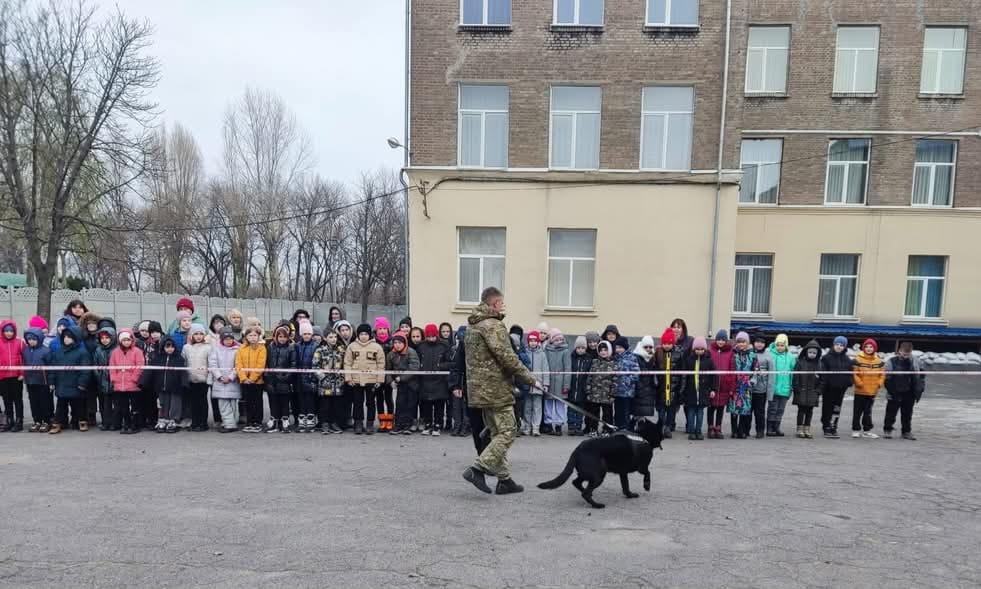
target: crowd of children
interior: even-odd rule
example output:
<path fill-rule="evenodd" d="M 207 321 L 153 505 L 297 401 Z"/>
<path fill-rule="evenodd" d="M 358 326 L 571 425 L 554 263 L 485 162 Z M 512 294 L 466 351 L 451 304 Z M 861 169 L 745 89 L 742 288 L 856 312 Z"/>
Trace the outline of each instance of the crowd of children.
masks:
<path fill-rule="evenodd" d="M 312 325 L 309 313 L 301 308 L 272 328 L 268 342 L 261 322 L 234 310 L 201 323 L 189 298 L 177 302 L 177 318 L 166 332 L 158 321 L 142 321 L 130 330 L 88 311 L 82 301 L 72 301 L 49 334 L 44 319 L 33 316 L 22 340 L 13 321 L 0 322 L 0 387 L 4 408 L 0 431 L 23 431 L 25 385 L 34 423 L 28 431 L 57 434 L 67 427 L 84 431 L 97 424 L 101 430 L 132 434 L 146 429 L 164 433 L 208 430 L 209 396 L 213 423 L 219 432 L 305 432 L 373 434 L 471 435 L 465 396 L 464 326 L 455 331 L 449 323 L 415 326 L 408 316 L 394 330 L 385 317 L 354 327 L 337 307 L 330 308 L 328 329 Z M 527 334 L 517 324 L 510 329 L 512 347 L 525 366 L 538 375 L 542 389 L 515 384 L 516 415 L 522 435 L 603 435 L 629 426 L 631 418 L 656 418 L 670 439 L 682 406 L 688 440 L 723 439 L 723 415 L 730 415 L 730 438 L 748 439 L 755 420 L 755 438 L 785 436 L 781 427 L 787 403 L 797 406 L 796 437 L 811 438 L 814 409 L 824 402 L 820 417 L 824 437 L 837 438 L 842 403 L 847 389 L 854 386 L 853 437 L 875 438 L 871 411 L 879 390 L 885 386 L 888 400 L 883 430 L 891 438 L 899 414 L 902 438 L 913 440 L 911 416 L 926 384 L 908 341 L 885 363 L 880 359 L 876 342 L 868 338 L 854 360 L 847 354 L 847 340 L 839 335 L 826 355 L 814 339 L 792 356 L 786 334 L 768 344 L 764 336 L 719 331 L 712 340 L 690 336 L 684 321 L 676 318 L 660 337 L 644 336 L 632 349 L 615 325 L 577 337 L 571 349 L 564 333 L 543 323 Z M 48 370 L 44 367 L 72 367 L 67 370 Z"/>

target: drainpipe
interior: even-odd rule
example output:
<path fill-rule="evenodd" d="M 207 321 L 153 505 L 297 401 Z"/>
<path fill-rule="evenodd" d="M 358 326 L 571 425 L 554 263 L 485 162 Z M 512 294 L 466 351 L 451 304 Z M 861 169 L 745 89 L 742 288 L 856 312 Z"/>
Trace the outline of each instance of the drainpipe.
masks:
<path fill-rule="evenodd" d="M 404 57 L 405 61 L 404 98 L 404 116 L 403 149 L 404 154 L 403 169 L 399 176 L 403 188 L 404 218 L 404 278 L 406 315 L 411 316 L 409 279 L 410 275 L 409 228 L 409 192 L 407 180 L 407 169 L 410 165 L 410 94 L 411 72 L 411 0 L 406 0 L 405 29 L 405 46 Z"/>
<path fill-rule="evenodd" d="M 721 198 L 723 161 L 727 111 L 727 103 L 730 53 L 732 0 L 726 0 L 726 25 L 725 36 L 721 109 L 719 131 L 717 166 L 717 178 L 714 207 L 713 228 L 709 287 L 708 321 L 706 326 L 710 333 L 713 328 L 717 265 Z"/>

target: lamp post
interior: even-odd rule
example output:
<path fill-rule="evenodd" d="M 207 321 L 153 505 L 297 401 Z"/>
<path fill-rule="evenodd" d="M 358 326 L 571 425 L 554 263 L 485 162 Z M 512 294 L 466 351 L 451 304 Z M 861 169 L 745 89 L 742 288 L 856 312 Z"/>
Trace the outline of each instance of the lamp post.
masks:
<path fill-rule="evenodd" d="M 406 171 L 409 165 L 409 161 L 410 153 L 408 147 L 394 137 L 391 137 L 386 140 L 390 148 L 395 149 L 401 148 L 404 152 L 403 167 L 399 175 L 399 180 L 402 186 L 404 209 L 403 231 L 404 259 L 403 269 L 404 271 L 403 281 L 405 289 L 405 296 L 406 314 L 411 316 L 410 297 L 409 278 L 410 274 L 409 235 L 409 194 L 408 184 L 405 178 Z"/>

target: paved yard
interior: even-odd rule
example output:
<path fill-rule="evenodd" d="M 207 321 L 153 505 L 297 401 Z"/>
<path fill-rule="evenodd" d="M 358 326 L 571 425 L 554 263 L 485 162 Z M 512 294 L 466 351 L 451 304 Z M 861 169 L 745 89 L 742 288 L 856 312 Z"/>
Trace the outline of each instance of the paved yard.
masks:
<path fill-rule="evenodd" d="M 92 586 L 229 587 L 284 585 L 299 587 L 775 587 L 981 587 L 981 562 L 976 551 L 981 535 L 981 378 L 936 377 L 913 422 L 920 440 L 780 440 L 667 441 L 657 454 L 652 492 L 632 501 L 620 496 L 615 478 L 596 493 L 608 508 L 589 510 L 571 486 L 552 492 L 531 487 L 559 472 L 577 439 L 519 439 L 512 454 L 516 479 L 530 487 L 522 496 L 482 496 L 459 477 L 473 456 L 467 439 L 375 436 L 192 434 L 122 436 L 110 433 L 0 434 L 0 587 Z M 880 428 L 885 402 L 881 396 L 874 411 Z M 796 413 L 791 407 L 784 423 L 789 426 Z"/>

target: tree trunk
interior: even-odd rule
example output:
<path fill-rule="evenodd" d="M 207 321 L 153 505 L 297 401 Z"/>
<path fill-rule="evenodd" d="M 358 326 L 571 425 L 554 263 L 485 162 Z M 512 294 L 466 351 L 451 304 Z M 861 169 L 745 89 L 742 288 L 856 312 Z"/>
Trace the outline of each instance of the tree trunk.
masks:
<path fill-rule="evenodd" d="M 58 318 L 51 316 L 51 303 L 53 272 L 51 264 L 40 264 L 34 269 L 37 280 L 37 284 L 38 294 L 36 308 L 36 314 L 41 317 L 49 319 L 49 324 L 54 326 Z"/>

